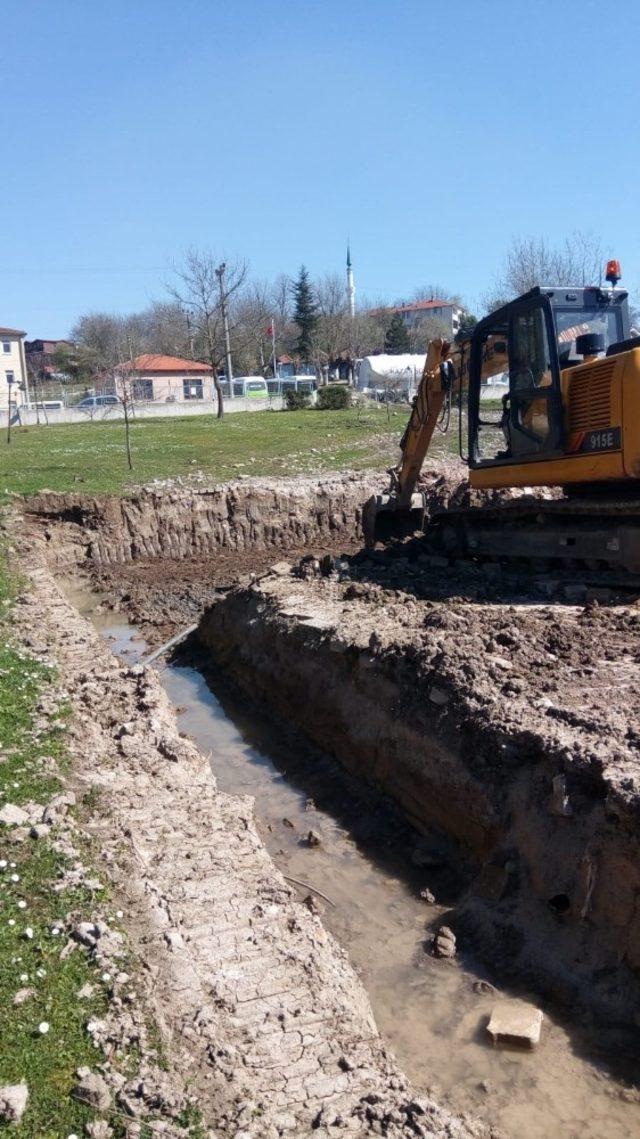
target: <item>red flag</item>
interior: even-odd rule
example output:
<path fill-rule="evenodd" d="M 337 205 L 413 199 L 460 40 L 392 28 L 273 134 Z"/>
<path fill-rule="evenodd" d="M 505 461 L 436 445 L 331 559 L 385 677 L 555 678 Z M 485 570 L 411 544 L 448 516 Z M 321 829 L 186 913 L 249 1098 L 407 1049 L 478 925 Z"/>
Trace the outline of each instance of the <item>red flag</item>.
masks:
<path fill-rule="evenodd" d="M 265 329 L 265 335 L 272 337 L 273 335 L 273 326 L 271 325 Z"/>

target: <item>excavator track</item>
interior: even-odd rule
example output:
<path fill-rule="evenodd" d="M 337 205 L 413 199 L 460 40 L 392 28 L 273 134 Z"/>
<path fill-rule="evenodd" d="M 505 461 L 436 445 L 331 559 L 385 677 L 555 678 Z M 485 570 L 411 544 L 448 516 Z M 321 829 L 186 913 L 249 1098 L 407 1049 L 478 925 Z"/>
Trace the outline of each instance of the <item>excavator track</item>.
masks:
<path fill-rule="evenodd" d="M 640 499 L 606 501 L 600 498 L 542 500 L 527 497 L 498 505 L 450 509 L 433 513 L 425 530 L 424 543 L 429 552 L 443 554 L 451 559 L 461 558 L 476 561 L 504 561 L 530 566 L 533 571 L 543 568 L 585 572 L 592 578 L 625 588 L 640 588 Z"/>

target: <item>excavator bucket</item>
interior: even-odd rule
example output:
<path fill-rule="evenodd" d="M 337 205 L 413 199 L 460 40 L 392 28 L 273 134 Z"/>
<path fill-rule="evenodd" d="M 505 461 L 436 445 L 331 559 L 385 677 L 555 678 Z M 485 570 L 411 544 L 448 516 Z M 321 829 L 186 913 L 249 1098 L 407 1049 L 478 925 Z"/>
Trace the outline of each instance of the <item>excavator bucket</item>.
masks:
<path fill-rule="evenodd" d="M 386 494 L 374 495 L 364 505 L 362 522 L 366 549 L 374 549 L 378 542 L 385 543 L 404 539 L 424 530 L 425 516 L 425 504 L 423 495 L 417 492 L 412 494 L 409 506 L 400 505 L 398 494 Z"/>

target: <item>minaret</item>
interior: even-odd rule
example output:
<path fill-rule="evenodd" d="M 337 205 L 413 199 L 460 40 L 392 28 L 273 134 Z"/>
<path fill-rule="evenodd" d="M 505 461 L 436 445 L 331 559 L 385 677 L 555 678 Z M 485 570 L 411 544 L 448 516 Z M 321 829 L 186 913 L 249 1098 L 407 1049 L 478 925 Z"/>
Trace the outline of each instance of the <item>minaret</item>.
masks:
<path fill-rule="evenodd" d="M 349 310 L 349 314 L 351 318 L 355 318 L 355 287 L 350 252 L 350 247 L 348 242 L 347 249 L 347 259 L 346 263 L 347 275 L 347 291 Z"/>

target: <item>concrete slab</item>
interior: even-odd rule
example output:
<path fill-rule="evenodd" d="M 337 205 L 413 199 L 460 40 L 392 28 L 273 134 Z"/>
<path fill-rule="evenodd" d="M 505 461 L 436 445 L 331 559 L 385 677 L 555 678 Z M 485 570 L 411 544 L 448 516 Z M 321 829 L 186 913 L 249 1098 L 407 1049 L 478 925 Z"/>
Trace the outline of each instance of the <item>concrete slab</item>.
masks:
<path fill-rule="evenodd" d="M 502 1046 L 532 1049 L 539 1043 L 543 1018 L 543 1014 L 540 1009 L 523 1001 L 515 1000 L 502 1000 L 494 1005 L 487 1027 L 487 1032 L 493 1044 Z"/>

